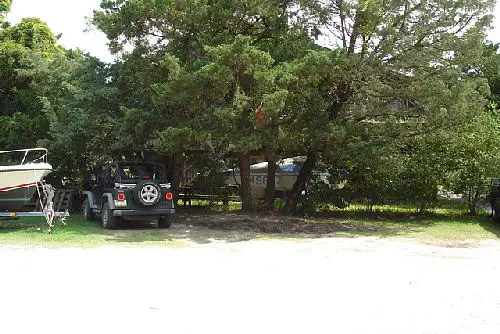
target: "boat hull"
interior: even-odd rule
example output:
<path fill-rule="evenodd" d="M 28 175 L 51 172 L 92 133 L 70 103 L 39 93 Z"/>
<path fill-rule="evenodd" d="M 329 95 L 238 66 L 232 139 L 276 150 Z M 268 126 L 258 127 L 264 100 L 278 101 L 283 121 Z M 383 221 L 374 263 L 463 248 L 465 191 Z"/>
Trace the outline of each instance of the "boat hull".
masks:
<path fill-rule="evenodd" d="M 289 163 L 279 164 L 275 174 L 275 190 L 286 194 L 288 192 L 292 189 L 300 172 L 301 164 L 287 162 Z M 268 172 L 267 162 L 255 164 L 250 166 L 250 174 L 251 192 L 254 199 L 261 199 L 265 198 L 265 193 L 267 184 Z M 224 183 L 228 185 L 237 185 L 241 184 L 240 172 L 237 168 L 226 173 Z M 327 172 L 317 171 L 315 170 L 311 173 L 328 185 L 329 183 L 329 179 L 330 174 Z M 341 187 L 342 185 L 337 186 Z"/>
<path fill-rule="evenodd" d="M 19 210 L 26 206 L 30 201 L 33 197 L 33 196 L 36 191 L 36 186 L 29 186 L 27 187 L 19 188 L 8 191 L 0 191 L 0 211 L 12 211 Z"/>
<path fill-rule="evenodd" d="M 46 166 L 41 166 L 39 164 L 36 168 L 30 168 L 25 165 L 19 167 L 13 166 L 12 168 L 0 170 L 0 210 L 4 211 L 9 210 L 18 210 L 27 205 L 32 198 L 36 190 L 36 184 L 52 171 L 51 167 L 47 164 Z"/>

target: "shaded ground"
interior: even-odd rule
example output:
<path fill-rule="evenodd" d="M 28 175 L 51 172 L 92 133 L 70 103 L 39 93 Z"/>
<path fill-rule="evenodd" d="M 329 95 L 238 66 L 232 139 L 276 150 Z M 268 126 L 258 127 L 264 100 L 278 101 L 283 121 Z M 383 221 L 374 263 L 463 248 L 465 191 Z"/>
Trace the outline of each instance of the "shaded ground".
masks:
<path fill-rule="evenodd" d="M 95 227 L 90 232 L 105 235 L 105 241 L 135 244 L 145 242 L 184 242 L 202 244 L 217 242 L 235 242 L 244 241 L 260 238 L 290 238 L 299 239 L 334 237 L 357 237 L 361 236 L 417 238 L 429 244 L 441 244 L 446 247 L 473 247 L 474 242 L 500 236 L 500 224 L 496 224 L 488 217 L 450 216 L 425 215 L 416 217 L 406 213 L 393 213 L 383 216 L 373 215 L 369 217 L 356 215 L 326 215 L 312 219 L 295 217 L 288 217 L 273 213 L 251 215 L 232 212 L 213 212 L 201 209 L 178 210 L 175 221 L 171 228 L 159 230 L 154 222 L 150 224 L 128 222 L 116 231 L 102 230 L 95 221 Z M 85 228 L 83 234 L 90 230 Z"/>
<path fill-rule="evenodd" d="M 127 242 L 137 242 L 137 236 L 147 233 L 146 241 L 160 241 L 165 239 L 182 240 L 203 244 L 220 241 L 229 242 L 236 242 L 249 240 L 261 237 L 286 238 L 315 238 L 330 237 L 337 233 L 381 233 L 387 236 L 396 235 L 421 228 L 424 224 L 411 224 L 388 226 L 365 224 L 358 221 L 354 222 L 312 222 L 303 218 L 289 217 L 276 214 L 258 214 L 253 215 L 230 212 L 226 213 L 220 212 L 215 213 L 205 210 L 191 210 L 181 210 L 176 214 L 175 223 L 168 229 L 157 229 L 154 223 L 149 225 L 141 223 L 128 223 L 119 230 L 114 232 L 116 240 Z"/>
<path fill-rule="evenodd" d="M 76 215 L 70 218 L 66 227 L 57 225 L 52 234 L 46 234 L 47 226 L 41 219 L 33 218 L 0 223 L 0 244 L 11 245 L 29 245 L 43 247 L 96 247 L 108 245 L 124 245 L 136 247 L 152 246 L 178 248 L 215 243 L 234 243 L 264 238 L 281 239 L 292 239 L 306 241 L 313 239 L 371 236 L 381 238 L 394 237 L 411 238 L 418 242 L 452 248 L 465 247 L 472 247 L 484 240 L 500 238 L 500 225 L 487 216 L 472 217 L 455 210 L 444 212 L 416 215 L 410 211 L 377 211 L 370 215 L 361 210 L 353 211 L 335 211 L 316 215 L 311 218 L 288 217 L 273 213 L 247 215 L 236 212 L 212 212 L 206 209 L 192 208 L 179 210 L 172 227 L 167 229 L 159 229 L 155 223 L 128 223 L 115 230 L 104 230 L 98 221 L 85 221 Z"/>
<path fill-rule="evenodd" d="M 367 225 L 358 222 L 350 222 L 348 218 L 341 222 L 330 222 L 323 220 L 318 223 L 317 218 L 314 222 L 305 218 L 283 216 L 275 213 L 255 214 L 255 215 L 235 213 L 212 213 L 208 211 L 191 211 L 187 210 L 178 212 L 176 219 L 176 223 L 187 225 L 208 227 L 206 228 L 228 231 L 248 231 L 258 233 L 285 234 L 324 235 L 339 232 L 379 232 L 390 231 L 392 227 Z M 411 230 L 413 224 L 409 223 L 406 227 Z"/>

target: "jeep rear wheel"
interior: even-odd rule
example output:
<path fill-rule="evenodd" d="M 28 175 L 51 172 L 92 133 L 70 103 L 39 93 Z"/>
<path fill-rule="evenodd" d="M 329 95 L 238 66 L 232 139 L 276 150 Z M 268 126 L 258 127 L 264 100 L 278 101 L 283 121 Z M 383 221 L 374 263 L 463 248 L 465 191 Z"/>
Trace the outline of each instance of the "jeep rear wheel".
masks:
<path fill-rule="evenodd" d="M 116 229 L 117 225 L 117 217 L 113 216 L 113 212 L 110 208 L 108 203 L 104 203 L 102 211 L 102 215 L 101 220 L 102 218 L 102 224 L 103 228 L 108 229 Z"/>
<path fill-rule="evenodd" d="M 167 217 L 159 217 L 158 220 L 158 226 L 161 228 L 169 228 L 171 225 L 171 218 Z"/>

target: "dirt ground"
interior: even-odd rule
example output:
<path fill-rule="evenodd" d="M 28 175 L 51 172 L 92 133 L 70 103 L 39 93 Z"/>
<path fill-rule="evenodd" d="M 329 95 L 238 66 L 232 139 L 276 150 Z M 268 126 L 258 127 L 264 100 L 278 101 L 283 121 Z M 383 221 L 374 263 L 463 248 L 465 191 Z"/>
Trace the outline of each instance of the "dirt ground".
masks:
<path fill-rule="evenodd" d="M 396 226 L 392 228 L 388 226 L 365 225 L 347 220 L 343 222 L 312 222 L 300 217 L 289 217 L 274 213 L 264 213 L 252 215 L 229 212 L 211 213 L 205 210 L 182 210 L 176 214 L 174 226 L 170 229 L 162 231 L 167 235 L 179 239 L 185 239 L 196 242 L 206 243 L 214 241 L 225 241 L 232 242 L 249 240 L 259 236 L 277 236 L 295 238 L 317 238 L 328 237 L 337 232 L 379 232 L 388 234 L 400 232 L 402 228 L 411 229 L 411 224 L 406 227 L 400 227 Z M 123 232 L 133 233 L 136 228 L 140 231 L 145 227 L 142 223 Z M 126 227 L 131 227 L 129 222 Z"/>
<path fill-rule="evenodd" d="M 204 224 L 175 223 L 168 233 L 175 237 L 188 239 L 188 246 L 179 248 L 123 247 L 105 247 L 90 249 L 69 248 L 51 249 L 27 247 L 0 246 L 0 333 L 287 333 L 500 333 L 500 240 L 490 240 L 454 244 L 430 245 L 413 240 L 369 237 L 351 238 L 314 238 L 254 240 L 255 230 L 209 229 L 211 222 L 207 215 Z M 239 218 L 227 216 L 228 221 Z"/>

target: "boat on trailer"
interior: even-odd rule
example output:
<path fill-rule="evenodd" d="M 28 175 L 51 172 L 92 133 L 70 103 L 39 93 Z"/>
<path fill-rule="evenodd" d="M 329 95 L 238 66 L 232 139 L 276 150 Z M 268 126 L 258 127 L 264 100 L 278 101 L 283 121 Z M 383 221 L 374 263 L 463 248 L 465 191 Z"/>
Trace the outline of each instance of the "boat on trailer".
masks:
<path fill-rule="evenodd" d="M 47 160 L 47 149 L 41 148 L 36 148 L 32 149 L 28 149 L 8 151 L 0 151 L 0 210 L 20 210 L 28 204 L 37 190 L 37 184 L 52 171 L 52 167 Z"/>
<path fill-rule="evenodd" d="M 30 217 L 45 217 L 50 232 L 53 226 L 54 218 L 61 218 L 64 225 L 64 218 L 70 215 L 66 212 L 55 212 L 53 208 L 54 188 L 42 181 L 52 170 L 52 166 L 48 162 L 48 153 L 46 148 L 32 148 L 28 149 L 5 151 L 0 151 L 0 219 L 5 218 Z M 34 196 L 37 191 L 40 211 L 30 212 L 23 209 L 30 203 Z"/>

